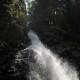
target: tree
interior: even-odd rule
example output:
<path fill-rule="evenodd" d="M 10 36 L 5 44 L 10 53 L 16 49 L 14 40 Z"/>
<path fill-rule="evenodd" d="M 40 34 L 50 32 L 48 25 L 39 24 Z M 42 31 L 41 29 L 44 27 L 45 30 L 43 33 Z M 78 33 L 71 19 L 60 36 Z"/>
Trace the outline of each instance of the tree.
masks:
<path fill-rule="evenodd" d="M 27 19 L 25 5 L 23 0 L 0 0 L 0 19 L 1 17 L 0 24 L 0 66 L 1 64 L 0 69 L 0 79 L 5 78 L 9 80 L 11 75 L 17 72 L 11 67 L 13 66 L 14 68 L 16 64 L 14 64 L 15 58 L 15 56 L 18 50 L 22 49 L 27 46 L 27 36 L 26 36 L 25 36 L 27 31 L 26 24 Z M 22 69 L 22 65 L 18 65 L 21 69 Z M 26 37 L 26 39 L 24 38 Z M 11 79 L 12 80 L 12 76 Z"/>
<path fill-rule="evenodd" d="M 42 41 L 46 44 L 54 51 L 61 56 L 68 59 L 71 62 L 75 63 L 78 66 L 76 67 L 80 66 L 78 62 L 80 61 L 79 57 L 77 56 L 80 56 L 79 54 L 80 50 L 79 47 L 80 49 L 80 37 L 79 39 L 80 33 L 79 29 L 80 25 L 80 22 L 79 24 L 80 18 L 80 14 L 79 16 L 80 10 L 79 12 L 80 7 L 80 3 L 75 0 L 76 2 L 75 4 L 71 3 L 74 1 L 71 2 L 71 0 L 46 0 L 48 1 L 42 0 L 36 0 L 36 5 L 33 5 L 34 11 L 33 9 L 33 14 L 31 16 L 31 22 L 30 27 L 32 27 L 32 28 L 38 35 Z"/>
<path fill-rule="evenodd" d="M 46 0 L 48 1 L 42 0 L 44 1 L 40 0 L 37 0 L 35 1 L 36 5 L 33 5 L 34 9 L 33 13 L 31 17 L 31 21 L 32 29 L 36 31 L 41 37 L 42 41 L 43 41 L 49 45 L 50 46 L 52 46 L 58 43 L 59 44 L 62 40 L 64 36 L 68 34 L 69 30 L 69 26 L 67 18 L 69 9 L 70 7 L 70 1 L 64 0 Z M 49 37 L 51 38 L 48 38 Z"/>
<path fill-rule="evenodd" d="M 23 37 L 24 39 L 24 31 L 26 27 L 25 28 L 27 19 L 24 17 L 26 17 L 26 13 L 24 4 L 23 0 L 3 0 L 5 1 L 1 0 L 0 3 L 0 9 L 1 7 L 0 14 L 1 19 L 0 24 L 0 41 L 4 41 L 5 42 L 12 47 L 19 45 L 17 44 L 20 43 L 20 39 L 21 41 Z M 16 32 L 16 36 L 15 34 Z"/>

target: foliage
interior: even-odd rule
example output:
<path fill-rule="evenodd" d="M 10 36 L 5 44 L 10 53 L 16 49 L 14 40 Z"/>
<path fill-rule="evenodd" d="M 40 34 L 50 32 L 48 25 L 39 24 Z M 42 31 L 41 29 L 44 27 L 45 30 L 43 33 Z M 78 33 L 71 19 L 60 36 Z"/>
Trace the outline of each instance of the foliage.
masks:
<path fill-rule="evenodd" d="M 18 72 L 14 71 L 14 66 L 17 64 L 14 64 L 15 56 L 18 50 L 22 49 L 27 46 L 27 38 L 26 34 L 27 30 L 26 26 L 27 18 L 25 8 L 24 1 L 22 0 L 0 0 L 0 20 L 1 18 L 0 23 L 0 66 L 1 64 L 0 69 L 0 79 L 2 80 L 2 78 L 5 78 L 9 80 L 10 76 L 13 76 L 11 75 Z M 20 67 L 19 69 L 21 73 L 20 75 L 22 75 L 25 73 L 23 72 L 22 74 L 23 67 L 21 67 L 18 65 Z M 12 78 L 10 79 L 12 80 Z"/>
<path fill-rule="evenodd" d="M 21 71 L 25 68 L 21 66 L 26 64 L 23 63 L 19 64 L 13 64 L 15 60 L 14 58 L 16 54 L 17 51 L 26 47 L 29 43 L 29 41 L 26 35 L 26 34 L 28 30 L 26 27 L 26 24 L 28 20 L 30 23 L 28 27 L 31 29 L 33 29 L 39 36 L 42 41 L 46 44 L 54 51 L 60 55 L 64 57 L 67 57 L 71 62 L 74 61 L 78 67 L 80 61 L 79 56 L 80 56 L 79 52 L 80 52 L 80 16 L 80 3 L 75 0 L 75 4 L 72 3 L 71 0 L 38 0 L 32 1 L 29 5 L 29 16 L 26 15 L 26 7 L 23 0 L 0 0 L 0 19 L 1 17 L 0 24 L 0 56 L 1 54 L 0 61 L 0 66 L 0 70 L 5 73 L 5 75 L 9 72 L 7 72 L 11 67 L 9 66 L 12 66 L 17 67 L 19 71 L 16 72 L 23 72 Z M 5 57 L 6 54 L 6 59 Z M 23 54 L 22 56 L 24 56 Z"/>
<path fill-rule="evenodd" d="M 71 0 L 46 0 L 48 1 L 44 0 L 36 0 L 35 2 L 38 4 L 32 6 L 35 7 L 33 13 L 31 17 L 31 26 L 34 31 L 36 31 L 36 32 L 39 36 L 41 40 L 51 48 L 52 48 L 52 50 L 59 54 L 59 55 L 69 59 L 69 60 L 77 65 L 77 67 L 80 66 L 79 64 L 80 64 L 79 62 L 80 60 L 78 56 L 80 56 L 80 29 L 80 3 L 76 0 L 75 0 L 75 4 L 72 3 Z"/>
<path fill-rule="evenodd" d="M 21 42 L 20 41 L 24 38 L 25 33 L 24 35 L 25 32 L 27 19 L 25 8 L 25 6 L 23 0 L 3 0 L 5 1 L 1 0 L 0 3 L 1 1 L 0 5 L 1 3 L 0 7 L 1 5 L 0 9 L 1 8 L 0 16 L 2 20 L 0 22 L 1 23 L 0 26 L 0 33 L 1 31 L 0 37 L 0 41 L 4 41 L 10 45 L 11 47 L 19 45 L 17 44 Z M 16 32 L 16 36 L 15 34 Z M 5 37 L 6 36 L 8 37 Z"/>

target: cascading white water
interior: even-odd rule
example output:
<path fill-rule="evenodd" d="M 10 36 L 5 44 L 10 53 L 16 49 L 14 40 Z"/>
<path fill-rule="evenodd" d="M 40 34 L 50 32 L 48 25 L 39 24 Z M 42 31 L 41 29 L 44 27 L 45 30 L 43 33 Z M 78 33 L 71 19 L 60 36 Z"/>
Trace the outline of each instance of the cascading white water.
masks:
<path fill-rule="evenodd" d="M 70 65 L 69 66 L 67 62 L 61 60 L 58 56 L 53 53 L 52 52 L 52 51 L 43 45 L 43 44 L 39 39 L 35 32 L 31 31 L 30 32 L 29 30 L 28 35 L 31 41 L 31 45 L 27 48 L 25 49 L 27 50 L 29 49 L 33 51 L 31 54 L 33 55 L 34 61 L 33 60 L 30 64 L 30 74 L 29 79 L 32 80 L 79 80 L 78 77 L 78 75 L 76 70 L 73 66 L 72 68 Z"/>

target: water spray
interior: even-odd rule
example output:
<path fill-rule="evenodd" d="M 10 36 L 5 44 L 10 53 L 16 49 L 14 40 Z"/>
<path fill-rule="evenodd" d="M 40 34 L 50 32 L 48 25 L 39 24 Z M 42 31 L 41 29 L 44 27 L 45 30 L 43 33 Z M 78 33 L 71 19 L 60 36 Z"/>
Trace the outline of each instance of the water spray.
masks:
<path fill-rule="evenodd" d="M 79 80 L 78 77 L 78 75 L 76 69 L 68 64 L 67 62 L 63 61 L 49 49 L 46 47 L 44 45 L 40 40 L 36 33 L 32 31 L 30 31 L 29 30 L 28 35 L 31 41 L 31 45 L 27 48 L 26 47 L 26 51 L 28 49 L 29 51 L 29 49 L 33 51 L 31 54 L 32 55 L 34 56 L 32 56 L 34 61 L 31 63 L 30 70 L 30 77 L 29 75 L 30 79 L 30 80 L 34 80 L 32 79 L 37 80 Z"/>

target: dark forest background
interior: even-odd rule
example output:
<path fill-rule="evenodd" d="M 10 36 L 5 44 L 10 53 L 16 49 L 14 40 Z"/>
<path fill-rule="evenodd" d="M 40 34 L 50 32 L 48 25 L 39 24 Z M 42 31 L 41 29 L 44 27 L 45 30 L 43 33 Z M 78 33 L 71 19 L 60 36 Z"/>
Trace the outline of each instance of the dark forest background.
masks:
<path fill-rule="evenodd" d="M 24 1 L 25 0 L 0 0 L 0 79 L 12 80 L 23 80 L 21 79 L 28 80 L 25 78 L 26 70 L 28 75 L 29 66 L 22 60 L 24 60 L 23 56 L 26 56 L 21 54 L 22 55 L 17 58 L 22 58 L 17 61 L 15 60 L 17 60 L 15 56 L 16 56 L 18 51 L 23 49 L 27 47 L 29 44 L 29 40 L 27 36 L 27 33 L 29 29 L 31 29 L 35 31 L 38 35 L 43 43 L 48 45 L 47 46 L 52 49 L 51 50 L 62 57 L 66 59 L 75 66 L 76 66 L 77 70 L 80 71 L 80 33 L 80 1 L 78 0 L 36 0 L 31 2 L 32 7 L 29 8 L 29 12 L 27 12 L 26 11 L 26 7 Z M 29 13 L 29 16 L 25 15 L 28 13 Z M 23 61 L 18 61 L 21 60 Z M 15 68 L 17 69 L 14 69 Z"/>

